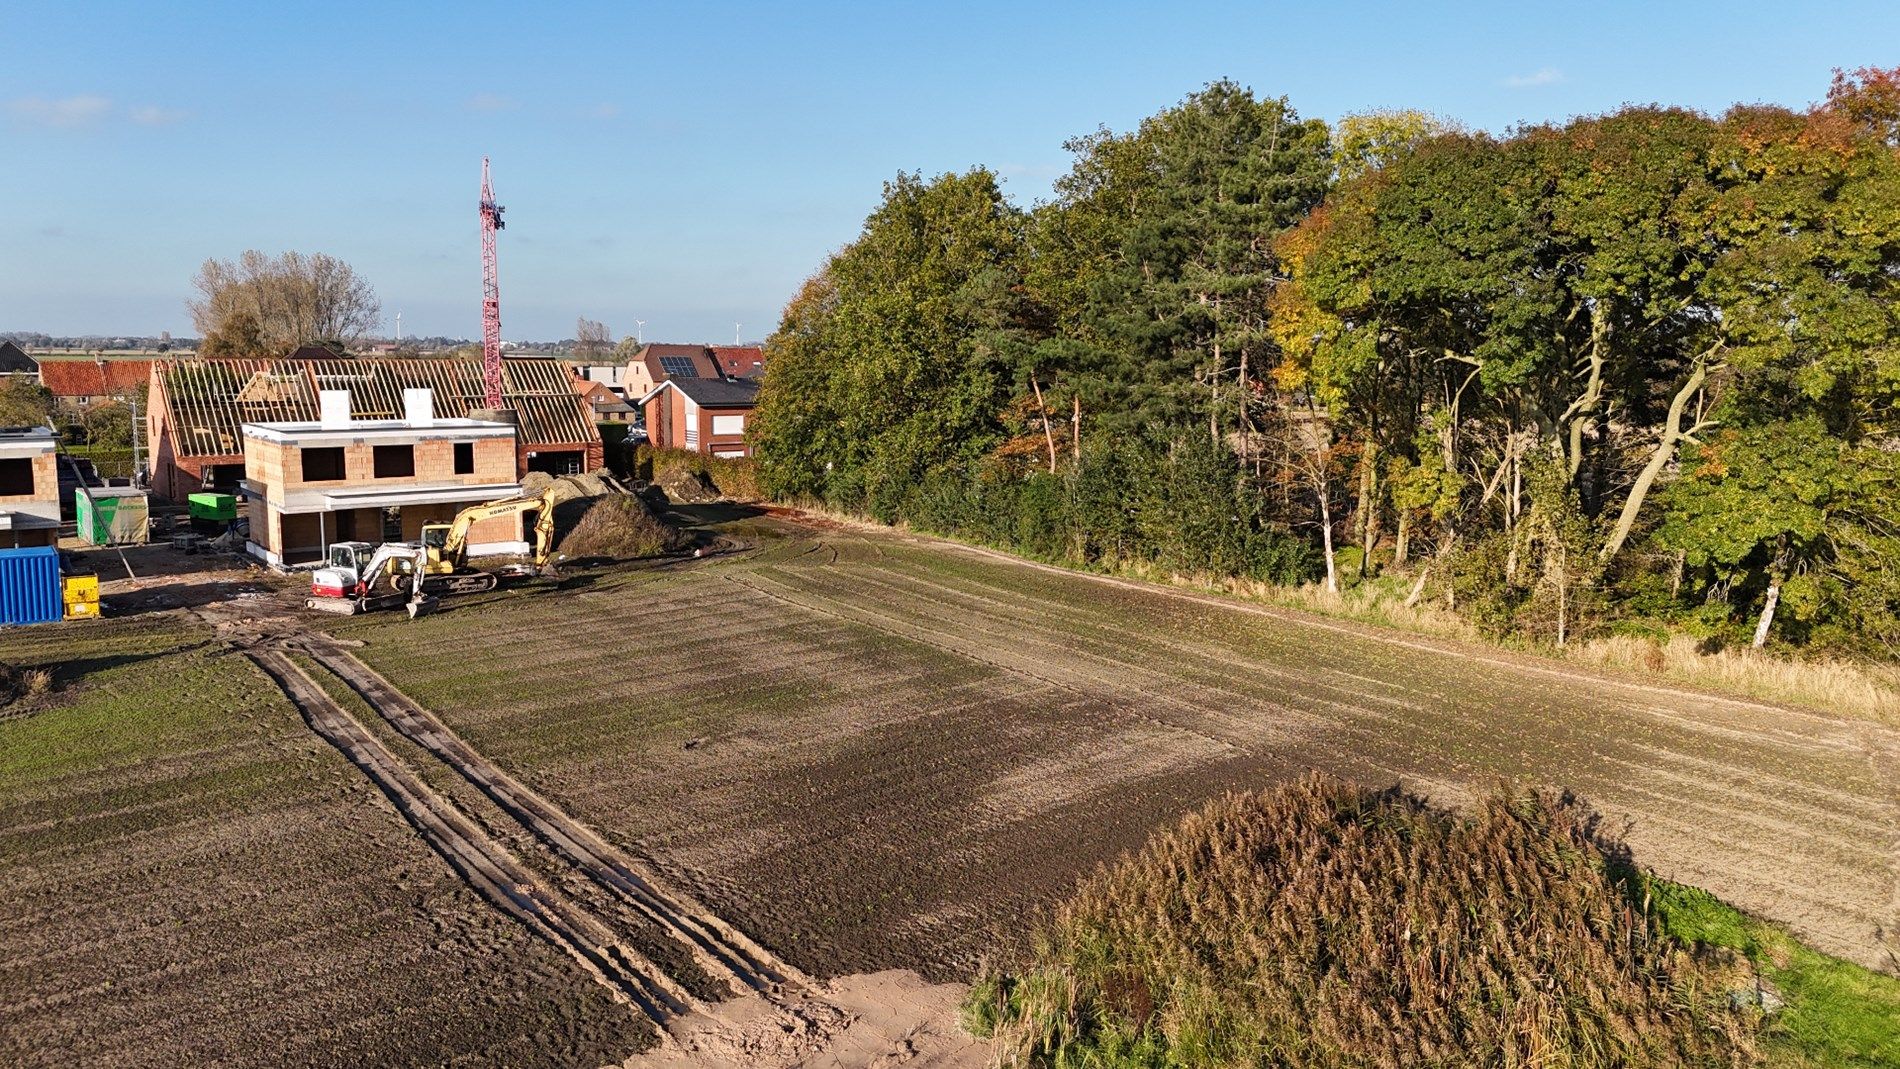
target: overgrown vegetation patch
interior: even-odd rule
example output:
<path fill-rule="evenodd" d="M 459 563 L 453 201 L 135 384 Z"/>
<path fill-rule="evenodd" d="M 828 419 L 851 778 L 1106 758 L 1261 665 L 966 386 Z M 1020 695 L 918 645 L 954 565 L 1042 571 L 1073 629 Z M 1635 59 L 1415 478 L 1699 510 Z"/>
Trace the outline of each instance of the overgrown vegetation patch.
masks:
<path fill-rule="evenodd" d="M 1494 794 L 1462 817 L 1395 789 L 1372 792 L 1316 775 L 1285 788 L 1224 797 L 1157 836 L 1138 854 L 1096 875 L 1052 916 L 1030 960 L 1015 972 L 994 972 L 976 985 L 966 1011 L 972 1028 L 998 1036 L 1008 1063 L 1029 1066 L 1436 1066 L 1465 1065 L 1671 1066 L 1748 1064 L 1756 1060 L 1762 1009 L 1730 994 L 1753 989 L 1753 972 L 1742 954 L 1694 946 L 1671 933 L 1657 910 L 1645 908 L 1640 881 L 1582 804 L 1552 793 Z"/>

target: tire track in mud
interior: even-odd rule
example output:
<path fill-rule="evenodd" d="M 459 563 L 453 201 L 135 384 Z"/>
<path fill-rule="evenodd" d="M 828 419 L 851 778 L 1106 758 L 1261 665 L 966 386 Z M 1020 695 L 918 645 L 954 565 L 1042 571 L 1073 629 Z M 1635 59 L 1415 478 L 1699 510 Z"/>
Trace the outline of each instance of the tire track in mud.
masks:
<path fill-rule="evenodd" d="M 453 769 L 537 838 L 614 897 L 639 912 L 680 943 L 708 975 L 725 978 L 735 994 L 753 993 L 774 999 L 788 988 L 812 993 L 820 985 L 685 894 L 669 886 L 558 807 L 508 775 L 372 669 L 339 646 L 318 636 L 304 636 L 298 644 L 301 650 L 348 685 L 393 728 Z"/>
<path fill-rule="evenodd" d="M 606 924 L 551 888 L 539 885 L 528 869 L 426 783 L 330 697 L 281 650 L 252 648 L 245 655 L 281 688 L 312 729 L 364 772 L 403 814 L 428 845 L 496 909 L 520 922 L 537 936 L 569 954 L 619 1001 L 631 1003 L 660 1028 L 695 1008 L 691 996 L 637 952 L 623 945 Z"/>

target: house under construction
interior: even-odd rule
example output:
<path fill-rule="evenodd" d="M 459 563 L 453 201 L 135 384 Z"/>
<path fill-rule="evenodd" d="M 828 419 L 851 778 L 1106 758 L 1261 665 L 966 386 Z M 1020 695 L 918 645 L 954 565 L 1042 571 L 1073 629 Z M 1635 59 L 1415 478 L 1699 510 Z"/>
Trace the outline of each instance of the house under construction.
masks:
<path fill-rule="evenodd" d="M 152 369 L 148 425 L 154 493 L 178 501 L 205 488 L 235 492 L 245 475 L 245 424 L 315 424 L 320 420 L 320 394 L 331 391 L 348 392 L 351 418 L 363 421 L 404 419 L 404 390 L 429 390 L 436 418 L 460 421 L 483 407 L 482 360 L 462 357 L 395 359 L 337 357 L 333 359 L 212 360 L 192 358 L 157 362 Z M 503 361 L 503 402 L 518 414 L 515 477 L 534 471 L 562 474 L 596 469 L 602 462 L 602 441 L 563 364 L 552 359 L 512 358 Z"/>

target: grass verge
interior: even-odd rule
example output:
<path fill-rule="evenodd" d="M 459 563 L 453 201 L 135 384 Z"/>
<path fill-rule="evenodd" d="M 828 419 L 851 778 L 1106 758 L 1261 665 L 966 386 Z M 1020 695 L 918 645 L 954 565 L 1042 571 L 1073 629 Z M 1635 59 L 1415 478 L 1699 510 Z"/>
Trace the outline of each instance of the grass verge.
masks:
<path fill-rule="evenodd" d="M 1780 998 L 1786 1005 L 1766 1017 L 1760 1034 L 1765 1065 L 1822 1069 L 1870 1069 L 1900 1065 L 1900 980 L 1806 947 L 1783 928 L 1740 912 L 1703 890 L 1645 875 L 1640 878 L 1649 904 L 1665 932 L 1691 946 L 1723 949 L 1743 956 L 1753 965 L 1770 1000 Z"/>

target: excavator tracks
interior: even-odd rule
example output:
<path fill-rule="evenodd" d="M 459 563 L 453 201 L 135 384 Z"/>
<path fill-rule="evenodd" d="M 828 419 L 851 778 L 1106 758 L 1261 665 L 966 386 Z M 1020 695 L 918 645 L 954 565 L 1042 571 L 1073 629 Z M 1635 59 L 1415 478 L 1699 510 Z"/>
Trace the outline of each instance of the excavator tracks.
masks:
<path fill-rule="evenodd" d="M 757 993 L 769 999 L 817 992 L 819 985 L 679 890 L 672 887 L 564 811 L 508 775 L 373 670 L 326 637 L 310 634 L 299 640 L 301 650 L 348 685 L 395 730 L 447 764 L 559 856 L 607 892 L 648 919 L 685 948 L 708 976 L 724 979 L 735 994 Z"/>
<path fill-rule="evenodd" d="M 430 786 L 334 700 L 279 648 L 252 648 L 245 655 L 281 687 L 314 731 L 334 746 L 370 778 L 436 853 L 488 902 L 576 960 L 619 1001 L 632 1004 L 664 1032 L 668 1023 L 698 1008 L 691 996 L 648 959 L 622 942 L 609 925 L 558 890 L 541 884 L 527 867 Z"/>

